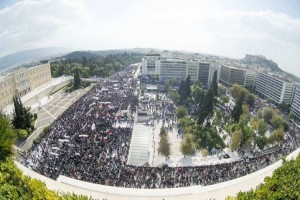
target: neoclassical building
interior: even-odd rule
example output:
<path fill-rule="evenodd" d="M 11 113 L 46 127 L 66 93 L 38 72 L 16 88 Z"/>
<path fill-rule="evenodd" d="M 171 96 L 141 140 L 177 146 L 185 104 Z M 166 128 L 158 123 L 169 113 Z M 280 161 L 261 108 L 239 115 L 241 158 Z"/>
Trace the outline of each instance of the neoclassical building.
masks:
<path fill-rule="evenodd" d="M 45 63 L 47 64 L 43 64 L 36 66 L 28 68 L 21 68 L 14 71 L 10 73 L 0 76 L 0 108 L 1 110 L 6 106 L 11 103 L 14 95 L 18 95 L 21 97 L 27 94 L 34 89 L 50 81 L 51 81 L 51 76 L 50 63 Z"/>

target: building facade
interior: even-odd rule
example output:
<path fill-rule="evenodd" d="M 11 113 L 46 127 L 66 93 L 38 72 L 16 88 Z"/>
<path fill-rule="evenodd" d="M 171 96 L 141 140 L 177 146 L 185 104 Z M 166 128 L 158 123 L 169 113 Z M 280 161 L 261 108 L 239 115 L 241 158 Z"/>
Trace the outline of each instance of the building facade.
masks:
<path fill-rule="evenodd" d="M 246 87 L 248 89 L 253 90 L 255 88 L 257 79 L 257 72 L 255 71 L 245 70 L 245 74 L 244 87 Z"/>
<path fill-rule="evenodd" d="M 155 77 L 161 81 L 165 81 L 171 79 L 175 79 L 179 81 L 186 78 L 187 76 L 191 76 L 191 81 L 199 80 L 205 89 L 209 88 L 212 81 L 214 72 L 219 69 L 219 65 L 215 63 L 201 62 L 203 61 L 188 59 L 190 60 L 182 59 L 172 59 L 160 56 L 160 54 L 154 53 L 147 53 L 142 60 L 142 76 L 148 76 Z"/>
<path fill-rule="evenodd" d="M 50 63 L 45 63 L 47 64 L 44 64 L 29 68 L 21 68 L 15 71 L 4 76 L 0 76 L 0 108 L 1 110 L 6 106 L 11 103 L 14 95 L 17 95 L 21 97 L 27 94 L 34 89 L 50 81 L 51 81 L 51 76 Z"/>
<path fill-rule="evenodd" d="M 223 65 L 221 65 L 220 72 L 220 83 L 226 86 L 232 86 L 232 85 L 237 83 L 238 84 L 244 86 L 245 82 L 245 70 L 234 67 Z"/>
<path fill-rule="evenodd" d="M 296 84 L 295 87 L 294 94 L 291 106 L 291 112 L 292 110 L 295 115 L 295 119 L 298 121 L 300 121 L 300 84 Z"/>
<path fill-rule="evenodd" d="M 199 68 L 198 79 L 201 83 L 204 88 L 207 89 L 209 86 L 209 75 L 210 67 L 210 63 L 204 62 L 199 62 Z"/>
<path fill-rule="evenodd" d="M 155 77 L 159 76 L 160 70 L 160 64 L 161 58 L 160 54 L 154 53 L 147 53 L 142 60 L 142 75 L 148 75 L 155 76 Z"/>
<path fill-rule="evenodd" d="M 165 81 L 174 78 L 178 81 L 179 81 L 186 78 L 187 65 L 187 61 L 178 59 L 163 59 L 165 60 L 161 60 L 160 67 L 159 78 L 161 81 Z"/>
<path fill-rule="evenodd" d="M 278 105 L 283 103 L 290 104 L 292 100 L 294 89 L 294 84 L 292 83 L 287 82 L 276 77 L 263 73 L 258 73 L 256 87 L 256 92 L 260 95 L 266 98 L 268 98 Z"/>

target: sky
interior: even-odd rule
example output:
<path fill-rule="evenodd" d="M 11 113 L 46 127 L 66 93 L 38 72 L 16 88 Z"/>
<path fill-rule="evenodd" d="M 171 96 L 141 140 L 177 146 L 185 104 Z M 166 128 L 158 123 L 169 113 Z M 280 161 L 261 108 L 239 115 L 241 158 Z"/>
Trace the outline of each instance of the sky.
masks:
<path fill-rule="evenodd" d="M 98 50 L 132 48 L 156 48 L 172 50 L 182 50 L 219 55 L 235 58 L 241 58 L 248 54 L 260 54 L 278 63 L 280 68 L 300 77 L 300 0 L 184 0 L 180 1 L 174 0 L 68 0 L 0 0 L 0 57 L 23 50 L 46 47 L 63 47 L 74 50 Z"/>

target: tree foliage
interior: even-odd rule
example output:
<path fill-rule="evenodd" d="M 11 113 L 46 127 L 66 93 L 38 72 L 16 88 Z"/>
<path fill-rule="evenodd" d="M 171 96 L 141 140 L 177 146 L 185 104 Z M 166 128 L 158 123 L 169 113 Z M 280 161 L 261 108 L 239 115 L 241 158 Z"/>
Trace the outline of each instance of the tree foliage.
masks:
<path fill-rule="evenodd" d="M 158 147 L 158 152 L 163 155 L 163 156 L 167 158 L 168 157 L 170 156 L 171 152 L 171 143 L 169 141 L 168 135 L 166 134 L 162 134 L 160 138 L 160 141 Z"/>
<path fill-rule="evenodd" d="M 87 58 L 85 60 L 82 56 L 72 57 L 68 58 L 68 59 L 55 62 L 51 62 L 51 71 L 52 77 L 58 77 L 64 75 L 69 75 L 69 76 L 74 74 L 74 69 L 78 67 L 83 77 L 87 78 L 91 76 L 106 77 L 113 75 L 116 72 L 120 70 L 125 66 L 127 66 L 130 64 L 140 62 L 143 56 L 142 54 L 130 53 L 126 53 L 119 52 L 121 53 L 117 53 L 105 55 L 92 56 L 94 57 L 83 56 Z"/>
<path fill-rule="evenodd" d="M 32 179 L 28 177 L 23 175 L 21 171 L 17 168 L 11 158 L 7 158 L 7 159 L 0 161 L 0 199 L 11 199 L 26 200 L 30 199 L 39 200 L 63 200 L 72 199 L 85 200 L 92 199 L 85 196 L 66 193 L 62 194 L 58 194 L 57 192 L 47 189 L 46 184 L 36 179 Z"/>
<path fill-rule="evenodd" d="M 199 106 L 202 102 L 204 95 L 204 91 L 202 87 L 201 88 L 201 84 L 194 83 L 192 86 L 192 97 L 195 103 L 195 104 Z"/>
<path fill-rule="evenodd" d="M 14 132 L 11 127 L 9 120 L 4 114 L 0 113 L 0 162 L 4 160 L 13 154 L 13 148 L 14 140 L 16 136 Z"/>
<path fill-rule="evenodd" d="M 180 100 L 180 96 L 177 91 L 171 91 L 173 90 L 169 91 L 169 96 L 172 101 L 176 104 L 178 104 Z"/>
<path fill-rule="evenodd" d="M 233 132 L 231 138 L 232 142 L 231 145 L 231 149 L 235 151 L 238 150 L 238 149 L 240 146 L 242 142 L 242 132 L 241 130 L 237 130 Z"/>
<path fill-rule="evenodd" d="M 263 112 L 263 116 L 264 120 L 268 123 L 270 123 L 270 122 L 272 118 L 275 113 L 274 109 L 269 107 L 268 107 L 264 109 Z"/>
<path fill-rule="evenodd" d="M 252 108 L 254 106 L 256 98 L 255 97 L 253 94 L 249 93 L 246 97 L 245 101 L 249 106 L 250 107 Z"/>
<path fill-rule="evenodd" d="M 180 145 L 180 149 L 181 153 L 185 156 L 187 156 L 191 155 L 195 153 L 195 146 L 193 142 L 193 135 L 191 134 L 186 134 L 183 141 L 182 141 Z"/>
<path fill-rule="evenodd" d="M 217 71 L 215 71 L 214 74 L 211 86 L 212 90 L 213 88 L 214 96 L 218 96 L 218 88 L 217 75 Z"/>
<path fill-rule="evenodd" d="M 177 118 L 180 118 L 178 119 L 185 117 L 187 115 L 187 111 L 185 107 L 184 106 L 179 106 L 177 109 L 176 114 Z"/>
<path fill-rule="evenodd" d="M 249 91 L 245 88 L 238 84 L 233 84 L 231 88 L 229 88 L 229 92 L 234 99 L 237 100 L 238 100 L 241 95 L 243 95 L 245 98 L 249 93 Z M 243 99 L 244 101 L 244 98 Z"/>
<path fill-rule="evenodd" d="M 232 118 L 235 121 L 233 122 L 238 122 L 240 118 L 240 117 L 243 113 L 243 104 L 245 95 L 243 92 L 238 98 L 238 99 L 234 108 L 231 114 Z"/>
<path fill-rule="evenodd" d="M 274 130 L 269 137 L 269 143 L 273 144 L 275 143 L 279 143 L 283 142 L 284 138 L 284 132 L 282 128 L 277 128 L 279 129 Z"/>
<path fill-rule="evenodd" d="M 75 90 L 80 88 L 81 78 L 80 80 L 79 68 L 78 67 L 74 70 L 74 74 L 73 89 Z"/>
<path fill-rule="evenodd" d="M 15 96 L 13 97 L 14 109 L 13 119 L 12 122 L 13 124 L 16 129 L 30 129 L 31 127 L 32 116 L 30 112 L 29 113 L 29 108 L 25 108 L 22 103 L 20 97 Z"/>

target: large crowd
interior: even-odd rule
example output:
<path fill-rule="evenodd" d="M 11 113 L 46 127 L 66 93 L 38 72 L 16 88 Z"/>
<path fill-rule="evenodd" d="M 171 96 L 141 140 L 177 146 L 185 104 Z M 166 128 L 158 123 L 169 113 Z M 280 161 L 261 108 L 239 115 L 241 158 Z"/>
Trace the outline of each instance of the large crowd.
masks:
<path fill-rule="evenodd" d="M 159 167 L 149 167 L 128 165 L 127 161 L 135 115 L 139 103 L 138 94 L 138 87 L 137 80 L 131 77 L 137 68 L 130 67 L 125 70 L 114 75 L 107 81 L 97 85 L 89 92 L 80 98 L 59 117 L 51 126 L 46 135 L 39 144 L 34 146 L 26 158 L 26 165 L 36 171 L 48 177 L 55 179 L 62 175 L 77 179 L 100 184 L 120 187 L 141 188 L 163 188 L 182 187 L 196 185 L 208 185 L 226 181 L 240 177 L 263 168 L 277 161 L 282 155 L 286 155 L 296 148 L 300 146 L 300 138 L 296 134 L 299 130 L 296 125 L 292 124 L 285 140 L 282 146 L 273 151 L 255 157 L 247 156 L 235 162 L 214 165 L 182 167 L 169 167 L 166 165 Z M 169 101 L 162 100 L 159 105 L 151 101 L 150 106 L 155 120 L 167 120 L 171 126 L 175 125 L 174 113 L 175 109 Z"/>

